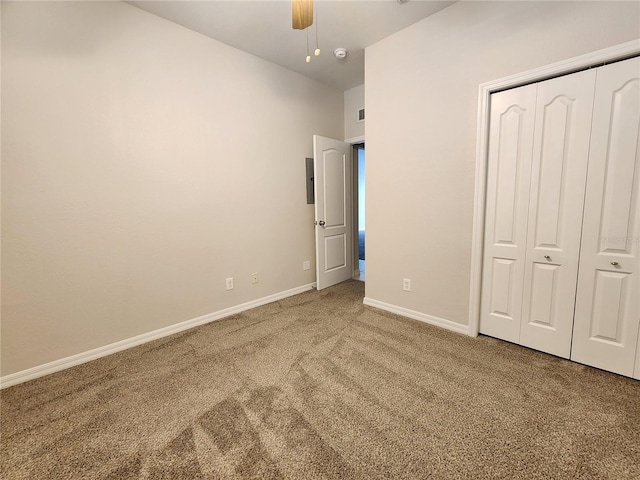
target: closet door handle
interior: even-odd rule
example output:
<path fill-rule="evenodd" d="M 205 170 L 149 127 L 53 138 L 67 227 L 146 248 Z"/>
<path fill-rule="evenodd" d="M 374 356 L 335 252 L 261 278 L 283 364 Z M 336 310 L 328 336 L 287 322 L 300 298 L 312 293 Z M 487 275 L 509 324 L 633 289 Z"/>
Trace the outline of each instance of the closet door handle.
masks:
<path fill-rule="evenodd" d="M 610 265 L 617 266 L 620 264 L 618 262 L 614 261 L 610 263 L 612 264 Z"/>

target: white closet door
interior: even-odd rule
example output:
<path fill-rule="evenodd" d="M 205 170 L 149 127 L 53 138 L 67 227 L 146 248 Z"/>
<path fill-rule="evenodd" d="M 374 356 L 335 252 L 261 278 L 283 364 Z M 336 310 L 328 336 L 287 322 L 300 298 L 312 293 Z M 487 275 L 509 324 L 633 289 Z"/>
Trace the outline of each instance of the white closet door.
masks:
<path fill-rule="evenodd" d="M 638 332 L 640 321 L 640 194 L 640 60 L 636 58 L 598 68 L 584 218 L 579 277 L 578 281 L 572 355 L 573 360 L 632 377 L 637 354 Z"/>
<path fill-rule="evenodd" d="M 583 207 L 596 72 L 590 70 L 545 81 L 538 84 L 529 209 L 520 344 L 565 358 L 570 356 L 576 284 L 577 280 Z"/>
<path fill-rule="evenodd" d="M 530 85 L 494 94 L 491 97 L 489 152 L 483 268 L 483 288 L 481 302 L 480 332 L 492 336 L 513 342 L 519 342 L 525 250 L 530 175 L 535 109 L 536 85 Z"/>

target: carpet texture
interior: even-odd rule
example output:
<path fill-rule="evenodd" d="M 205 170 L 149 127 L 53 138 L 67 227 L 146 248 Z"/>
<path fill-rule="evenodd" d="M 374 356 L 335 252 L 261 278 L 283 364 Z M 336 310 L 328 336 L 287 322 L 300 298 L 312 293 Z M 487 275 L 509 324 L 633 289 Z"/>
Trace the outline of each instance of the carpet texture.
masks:
<path fill-rule="evenodd" d="M 312 291 L 1 391 L 1 478 L 6 479 L 224 479 L 228 478 L 287 479 L 559 478 L 640 478 L 640 382 L 593 369 L 487 337 L 474 339 L 362 305 L 364 284 L 352 281 L 319 292 Z"/>

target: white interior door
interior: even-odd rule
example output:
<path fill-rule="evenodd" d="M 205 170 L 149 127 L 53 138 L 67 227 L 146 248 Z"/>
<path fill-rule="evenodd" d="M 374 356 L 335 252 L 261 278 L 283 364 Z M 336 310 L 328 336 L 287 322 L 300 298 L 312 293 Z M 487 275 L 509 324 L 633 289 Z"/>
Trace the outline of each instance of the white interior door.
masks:
<path fill-rule="evenodd" d="M 570 356 L 579 255 L 586 176 L 596 71 L 590 70 L 541 82 L 538 85 L 529 206 L 520 344 L 532 348 L 566 358 Z"/>
<path fill-rule="evenodd" d="M 491 101 L 486 210 L 480 328 L 481 333 L 517 343 L 520 335 L 520 322 L 522 302 L 529 188 L 535 113 L 536 84 L 492 94 Z"/>
<path fill-rule="evenodd" d="M 352 181 L 351 146 L 344 142 L 320 136 L 314 134 L 314 167 L 315 213 L 317 288 L 319 290 L 352 278 L 353 274 L 352 242 Z"/>
<path fill-rule="evenodd" d="M 634 364 L 640 355 L 637 351 L 640 320 L 640 113 L 640 59 L 636 58 L 601 67 L 597 71 L 596 91 L 583 226 L 583 233 L 571 359 L 628 376 L 634 375 Z M 636 378 L 640 372 L 636 367 Z"/>

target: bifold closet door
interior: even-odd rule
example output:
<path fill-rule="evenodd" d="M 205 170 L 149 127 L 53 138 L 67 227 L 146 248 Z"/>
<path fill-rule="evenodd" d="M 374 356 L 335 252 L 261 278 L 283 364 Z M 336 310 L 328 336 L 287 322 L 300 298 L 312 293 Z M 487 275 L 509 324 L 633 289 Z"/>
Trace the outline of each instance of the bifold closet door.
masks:
<path fill-rule="evenodd" d="M 493 94 L 491 98 L 486 210 L 480 328 L 480 333 L 517 343 L 519 339 L 523 287 L 528 205 L 535 111 L 536 85 L 530 85 Z"/>
<path fill-rule="evenodd" d="M 538 84 L 528 220 L 520 344 L 532 348 L 566 358 L 570 357 L 583 210 L 596 72 L 589 70 L 544 81 Z"/>
<path fill-rule="evenodd" d="M 638 332 L 640 324 L 640 78 L 640 59 L 636 58 L 598 68 L 583 226 L 582 240 L 571 358 L 576 361 L 628 376 L 634 376 L 634 363 L 640 362 L 638 347 Z M 635 365 L 635 376 L 640 379 L 640 365 Z"/>

